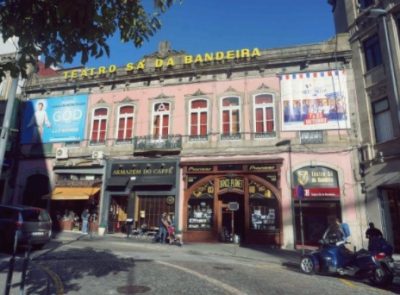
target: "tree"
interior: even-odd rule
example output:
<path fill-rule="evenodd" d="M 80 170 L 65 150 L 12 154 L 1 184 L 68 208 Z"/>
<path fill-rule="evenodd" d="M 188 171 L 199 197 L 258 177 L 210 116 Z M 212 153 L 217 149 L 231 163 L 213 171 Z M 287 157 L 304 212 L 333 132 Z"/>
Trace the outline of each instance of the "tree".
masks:
<path fill-rule="evenodd" d="M 126 42 L 133 42 L 135 47 L 139 47 L 155 33 L 161 27 L 160 16 L 177 0 L 153 0 L 154 5 L 150 13 L 141 0 L 6 0 L 0 2 L 0 29 L 4 40 L 14 36 L 18 38 L 19 51 L 20 57 L 18 61 L 10 61 L 0 65 L 0 77 L 4 77 L 4 72 L 9 71 L 14 78 L 20 73 L 24 76 L 27 64 L 35 62 L 38 56 L 43 56 L 46 66 L 72 62 L 75 56 L 81 54 L 81 63 L 85 64 L 90 57 L 98 58 L 105 54 L 109 55 L 110 49 L 107 43 L 108 38 L 119 32 L 121 41 Z"/>

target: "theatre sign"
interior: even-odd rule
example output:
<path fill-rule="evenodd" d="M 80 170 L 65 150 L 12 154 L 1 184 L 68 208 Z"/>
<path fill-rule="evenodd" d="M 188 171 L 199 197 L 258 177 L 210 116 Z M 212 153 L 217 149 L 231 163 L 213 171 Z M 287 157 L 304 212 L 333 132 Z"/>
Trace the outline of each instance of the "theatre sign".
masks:
<path fill-rule="evenodd" d="M 213 63 L 234 60 L 254 59 L 262 55 L 258 48 L 248 49 L 244 49 L 223 51 L 219 51 L 211 53 L 192 55 L 186 55 L 168 56 L 164 58 L 143 59 L 136 63 L 130 62 L 124 66 L 124 70 L 127 74 L 131 74 L 135 72 L 145 72 L 146 70 L 155 69 L 159 70 L 172 68 L 178 65 L 198 65 L 198 66 L 211 64 Z M 96 68 L 72 69 L 64 72 L 64 78 L 68 80 L 82 79 L 109 75 L 117 73 L 118 67 L 114 64 L 107 66 L 101 66 Z"/>

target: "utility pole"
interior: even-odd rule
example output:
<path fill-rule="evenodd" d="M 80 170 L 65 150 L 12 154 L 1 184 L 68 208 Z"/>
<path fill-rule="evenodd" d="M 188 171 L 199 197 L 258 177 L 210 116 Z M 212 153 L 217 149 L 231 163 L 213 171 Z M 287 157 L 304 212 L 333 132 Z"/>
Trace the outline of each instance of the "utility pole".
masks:
<path fill-rule="evenodd" d="M 3 124 L 0 133 L 0 179 L 3 177 L 2 173 L 4 161 L 4 158 L 11 129 L 10 126 L 15 103 L 18 85 L 19 77 L 11 77 L 11 84 L 6 96 L 6 108 L 3 120 Z M 16 64 L 19 59 L 19 55 L 17 52 L 15 60 Z M 6 201 L 2 200 L 2 203 Z"/>

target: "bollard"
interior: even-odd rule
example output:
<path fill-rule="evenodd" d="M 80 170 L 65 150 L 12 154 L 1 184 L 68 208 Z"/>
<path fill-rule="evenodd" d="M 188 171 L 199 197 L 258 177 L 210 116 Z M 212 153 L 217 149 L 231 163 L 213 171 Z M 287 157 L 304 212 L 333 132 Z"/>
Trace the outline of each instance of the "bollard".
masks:
<path fill-rule="evenodd" d="M 28 266 L 30 257 L 31 249 L 31 241 L 29 238 L 28 245 L 26 248 L 23 264 L 21 281 L 20 288 L 20 295 L 23 295 L 24 293 L 25 281 L 26 277 L 26 273 Z"/>
<path fill-rule="evenodd" d="M 16 230 L 15 233 L 13 247 L 13 251 L 11 259 L 10 257 L 9 267 L 7 275 L 5 291 L 4 295 L 9 295 L 12 283 L 12 279 L 14 270 L 15 262 L 16 251 L 18 243 L 18 239 L 20 231 L 21 230 Z"/>

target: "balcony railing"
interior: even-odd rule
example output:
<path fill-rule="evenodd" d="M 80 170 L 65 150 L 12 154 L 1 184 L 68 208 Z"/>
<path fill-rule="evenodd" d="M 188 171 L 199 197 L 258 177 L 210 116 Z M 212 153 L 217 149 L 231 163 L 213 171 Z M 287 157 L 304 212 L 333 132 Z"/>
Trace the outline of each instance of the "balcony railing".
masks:
<path fill-rule="evenodd" d="M 133 142 L 135 151 L 172 151 L 170 150 L 176 151 L 180 151 L 182 148 L 182 135 L 171 135 L 161 138 L 154 138 L 154 136 L 134 137 Z"/>
<path fill-rule="evenodd" d="M 77 180 L 63 179 L 59 179 L 57 180 L 56 181 L 56 186 L 69 187 L 100 187 L 101 185 L 101 180 Z"/>

